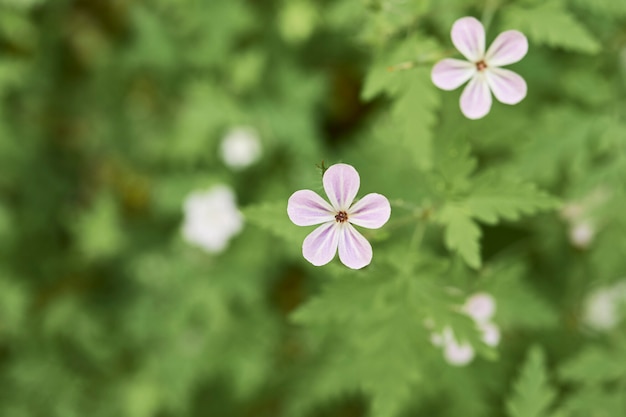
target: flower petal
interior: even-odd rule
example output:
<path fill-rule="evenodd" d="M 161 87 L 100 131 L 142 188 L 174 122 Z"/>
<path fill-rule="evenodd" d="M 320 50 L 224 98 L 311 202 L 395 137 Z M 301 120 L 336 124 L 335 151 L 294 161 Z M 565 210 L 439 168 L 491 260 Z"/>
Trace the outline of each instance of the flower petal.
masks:
<path fill-rule="evenodd" d="M 323 177 L 323 186 L 333 207 L 338 211 L 347 210 L 352 203 L 359 189 L 360 183 L 359 173 L 352 166 L 345 164 L 335 164 L 327 169 Z"/>
<path fill-rule="evenodd" d="M 486 323 L 492 318 L 496 310 L 496 303 L 494 297 L 487 293 L 481 292 L 473 295 L 467 299 L 463 306 L 462 310 L 471 317 L 478 323 Z"/>
<path fill-rule="evenodd" d="M 528 40 L 521 32 L 514 30 L 511 30 L 500 33 L 490 46 L 485 56 L 485 60 L 489 66 L 493 66 L 497 67 L 512 64 L 521 60 L 526 54 L 528 50 Z"/>
<path fill-rule="evenodd" d="M 440 61 L 433 67 L 431 74 L 431 79 L 436 86 L 444 90 L 454 90 L 469 80 L 476 71 L 476 66 L 471 62 L 455 59 L 448 58 Z"/>
<path fill-rule="evenodd" d="M 465 88 L 461 96 L 460 102 L 461 110 L 466 117 L 470 119 L 479 119 L 485 116 L 489 111 L 491 107 L 492 101 L 491 95 L 487 81 L 484 75 L 479 73 L 473 78 Z"/>
<path fill-rule="evenodd" d="M 475 353 L 473 347 L 467 343 L 463 343 L 459 344 L 453 341 L 453 342 L 447 344 L 444 351 L 444 356 L 446 360 L 450 365 L 459 366 L 463 366 L 467 364 L 473 360 Z"/>
<path fill-rule="evenodd" d="M 287 212 L 290 219 L 293 223 L 299 226 L 306 226 L 318 224 L 331 221 L 334 221 L 334 211 L 330 204 L 324 200 L 316 193 L 310 190 L 298 190 L 288 200 Z"/>
<path fill-rule="evenodd" d="M 480 21 L 473 17 L 465 17 L 457 20 L 453 25 L 451 32 L 452 41 L 456 48 L 470 61 L 474 63 L 483 59 L 485 50 L 485 33 L 484 28 Z"/>
<path fill-rule="evenodd" d="M 519 103 L 527 95 L 527 86 L 525 80 L 515 72 L 500 68 L 490 68 L 484 72 L 489 86 L 498 101 L 511 105 Z"/>
<path fill-rule="evenodd" d="M 372 193 L 365 196 L 351 207 L 348 212 L 348 216 L 349 222 L 366 228 L 375 229 L 382 227 L 390 218 L 391 210 L 390 204 L 387 198 L 380 194 Z"/>
<path fill-rule="evenodd" d="M 302 249 L 304 258 L 312 264 L 316 266 L 320 266 L 329 263 L 334 257 L 336 253 L 340 234 L 335 222 L 333 221 L 324 224 L 318 227 L 305 238 Z"/>
<path fill-rule="evenodd" d="M 366 266 L 371 262 L 373 255 L 372 247 L 369 243 L 351 224 L 348 223 L 340 229 L 339 236 L 339 257 L 342 263 L 352 269 L 360 269 Z"/>
<path fill-rule="evenodd" d="M 481 338 L 486 345 L 494 347 L 498 345 L 500 341 L 501 337 L 500 331 L 498 326 L 492 323 L 484 323 L 479 326 L 482 333 L 482 338 Z"/>

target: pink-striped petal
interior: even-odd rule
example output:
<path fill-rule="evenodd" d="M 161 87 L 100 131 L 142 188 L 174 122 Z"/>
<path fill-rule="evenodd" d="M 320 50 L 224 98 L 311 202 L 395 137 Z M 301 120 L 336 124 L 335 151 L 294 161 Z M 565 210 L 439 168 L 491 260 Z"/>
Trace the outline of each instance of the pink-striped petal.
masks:
<path fill-rule="evenodd" d="M 483 73 L 477 73 L 465 88 L 461 96 L 460 103 L 461 110 L 466 117 L 470 119 L 479 119 L 485 116 L 489 111 L 491 107 L 492 101 L 491 95 L 488 84 Z"/>
<path fill-rule="evenodd" d="M 514 30 L 509 30 L 498 35 L 489 48 L 486 53 L 485 60 L 489 66 L 493 66 L 497 67 L 512 64 L 521 60 L 526 54 L 528 50 L 528 40 L 521 32 Z"/>
<path fill-rule="evenodd" d="M 452 41 L 456 48 L 470 61 L 475 63 L 483 59 L 485 50 L 485 33 L 483 25 L 475 17 L 465 17 L 457 20 L 453 25 L 451 32 Z"/>
<path fill-rule="evenodd" d="M 324 200 L 316 193 L 310 190 L 300 190 L 291 195 L 288 201 L 287 211 L 290 219 L 293 223 L 299 226 L 305 226 L 314 225 L 330 221 L 334 221 L 334 214 L 333 209 L 329 203 Z"/>
<path fill-rule="evenodd" d="M 365 196 L 351 207 L 348 212 L 348 216 L 349 222 L 366 228 L 375 229 L 382 227 L 390 218 L 391 208 L 388 199 L 380 194 L 372 193 Z"/>
<path fill-rule="evenodd" d="M 439 61 L 433 68 L 431 74 L 431 79 L 436 86 L 444 90 L 454 90 L 466 82 L 475 74 L 476 70 L 475 64 L 461 60 L 449 58 Z"/>
<path fill-rule="evenodd" d="M 497 100 L 503 103 L 512 105 L 520 102 L 527 95 L 527 86 L 525 80 L 515 72 L 506 69 L 498 68 L 489 68 L 485 73 L 486 79 L 490 88 Z"/>
<path fill-rule="evenodd" d="M 368 241 L 350 224 L 346 223 L 339 231 L 339 241 L 338 245 L 339 253 L 339 257 L 342 263 L 352 269 L 360 269 L 366 266 L 371 262 L 373 254 L 372 248 Z"/>
<path fill-rule="evenodd" d="M 337 248 L 340 235 L 337 224 L 333 221 L 324 224 L 318 227 L 305 238 L 302 249 L 304 258 L 314 265 L 319 266 L 329 263 L 334 257 L 337 251 Z"/>
<path fill-rule="evenodd" d="M 323 177 L 323 185 L 327 195 L 332 205 L 336 211 L 346 211 L 352 203 L 360 187 L 360 178 L 356 169 L 349 165 L 345 164 L 335 164 L 327 169 Z"/>

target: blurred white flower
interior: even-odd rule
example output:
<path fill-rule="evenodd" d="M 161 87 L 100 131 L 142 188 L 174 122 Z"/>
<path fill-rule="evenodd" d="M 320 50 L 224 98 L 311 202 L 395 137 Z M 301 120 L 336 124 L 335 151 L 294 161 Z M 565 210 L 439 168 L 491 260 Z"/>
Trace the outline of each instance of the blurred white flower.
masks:
<path fill-rule="evenodd" d="M 570 229 L 569 235 L 569 239 L 572 245 L 580 249 L 585 249 L 589 247 L 594 238 L 595 234 L 595 228 L 588 222 L 584 221 L 573 225 Z"/>
<path fill-rule="evenodd" d="M 473 359 L 475 355 L 474 350 L 470 344 L 466 343 L 459 344 L 453 339 L 452 341 L 446 344 L 444 350 L 444 357 L 447 362 L 451 365 L 458 366 L 463 366 L 469 364 Z"/>
<path fill-rule="evenodd" d="M 226 165 L 236 170 L 245 168 L 257 161 L 260 157 L 262 152 L 260 139 L 257 133 L 253 128 L 247 127 L 238 127 L 231 130 L 226 134 L 221 143 L 221 156 Z"/>
<path fill-rule="evenodd" d="M 478 326 L 482 333 L 482 339 L 485 344 L 489 346 L 494 347 L 498 345 L 500 341 L 500 337 L 501 337 L 499 328 L 496 324 L 492 323 L 484 323 Z"/>
<path fill-rule="evenodd" d="M 462 366 L 471 362 L 474 357 L 474 351 L 471 345 L 467 343 L 458 343 L 455 338 L 453 331 L 450 327 L 445 327 L 441 333 L 433 333 L 431 336 L 431 342 L 438 347 L 443 347 L 444 353 L 444 359 L 450 364 L 456 366 Z"/>
<path fill-rule="evenodd" d="M 481 338 L 484 343 L 489 346 L 494 347 L 499 344 L 501 336 L 499 328 L 496 324 L 490 321 L 494 315 L 496 310 L 496 301 L 489 293 L 476 293 L 468 298 L 460 310 L 464 313 L 471 317 L 481 333 Z M 456 366 L 462 366 L 471 362 L 475 356 L 475 352 L 472 346 L 468 342 L 459 343 L 456 339 L 452 329 L 448 326 L 443 329 L 441 333 L 431 333 L 431 343 L 435 346 L 443 348 L 445 360 L 450 364 Z M 430 319 L 425 322 L 425 326 L 432 330 L 434 324 Z"/>
<path fill-rule="evenodd" d="M 476 293 L 467 299 L 462 309 L 466 314 L 473 318 L 476 323 L 486 323 L 495 315 L 496 305 L 494 298 L 490 294 L 484 293 Z"/>
<path fill-rule="evenodd" d="M 620 314 L 620 305 L 626 304 L 626 283 L 622 283 L 609 287 L 603 287 L 595 290 L 588 296 L 584 303 L 582 322 L 591 328 L 597 331 L 607 331 L 612 329 L 617 326 L 621 319 Z"/>
<path fill-rule="evenodd" d="M 235 196 L 232 190 L 224 185 L 217 185 L 205 191 L 195 191 L 188 195 L 184 202 L 184 223 L 182 229 L 183 236 L 186 241 L 202 248 L 207 252 L 216 253 L 225 249 L 230 239 L 242 229 L 243 223 L 243 217 L 236 205 Z"/>
<path fill-rule="evenodd" d="M 568 226 L 568 237 L 571 244 L 578 249 L 587 249 L 592 243 L 597 233 L 601 229 L 597 226 L 602 223 L 597 212 L 611 197 L 611 191 L 603 187 L 599 187 L 577 201 L 571 201 L 563 206 L 560 212 L 561 217 L 564 219 Z"/>

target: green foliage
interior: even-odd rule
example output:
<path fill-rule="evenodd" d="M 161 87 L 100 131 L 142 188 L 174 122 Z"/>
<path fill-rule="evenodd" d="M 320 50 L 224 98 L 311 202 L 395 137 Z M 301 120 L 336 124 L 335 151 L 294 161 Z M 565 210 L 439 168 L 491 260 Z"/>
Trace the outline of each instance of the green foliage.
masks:
<path fill-rule="evenodd" d="M 496 417 L 617 417 L 625 415 L 626 310 L 588 303 L 597 288 L 617 288 L 624 279 L 626 244 L 626 61 L 626 2 L 610 0 L 326 0 L 92 1 L 0 0 L 0 416 L 21 417 L 249 417 Z M 287 198 L 298 189 L 311 189 L 325 198 L 321 168 L 340 162 L 355 166 L 362 180 L 357 199 L 374 192 L 387 196 L 393 210 L 388 224 L 374 230 L 357 227 L 373 247 L 373 261 L 361 270 L 349 270 L 337 259 L 322 267 L 314 267 L 302 257 L 302 241 L 317 226 L 297 227 L 287 218 Z M 445 92 L 432 85 L 431 70 L 440 58 L 462 58 L 450 39 L 451 24 L 462 16 L 474 16 L 485 24 L 488 43 L 504 30 L 519 29 L 530 39 L 528 56 L 510 67 L 528 82 L 528 95 L 513 107 L 494 101 L 487 117 L 468 121 L 458 109 L 463 88 Z M 242 214 L 242 230 L 226 237 L 224 250 L 211 250 L 184 234 L 188 196 L 220 186 L 232 189 L 236 206 L 216 204 L 214 214 L 232 210 Z M 258 132 L 261 157 L 246 167 L 232 168 L 223 157 L 223 139 L 238 126 Z M 485 324 L 468 316 L 464 303 L 477 292 L 493 297 L 495 309 L 488 321 L 500 341 L 486 338 Z M 446 333 L 475 353 L 470 363 L 455 365 L 436 337 Z M 208 213 L 206 236 L 221 232 Z M 591 319 L 610 319 L 596 329 Z"/>
<path fill-rule="evenodd" d="M 552 0 L 544 2 L 540 2 L 537 6 L 529 8 L 515 6 L 507 9 L 503 17 L 504 21 L 503 27 L 514 28 L 525 33 L 535 43 L 583 53 L 594 54 L 598 53 L 601 49 L 600 45 L 583 25 L 576 19 L 574 15 L 565 8 L 563 2 L 559 0 Z"/>
<path fill-rule="evenodd" d="M 514 386 L 514 392 L 512 397 L 508 400 L 507 405 L 508 415 L 511 417 L 541 417 L 551 415 L 547 412 L 556 396 L 555 390 L 549 385 L 545 362 L 545 356 L 542 350 L 535 346 L 528 351 L 527 357 Z"/>

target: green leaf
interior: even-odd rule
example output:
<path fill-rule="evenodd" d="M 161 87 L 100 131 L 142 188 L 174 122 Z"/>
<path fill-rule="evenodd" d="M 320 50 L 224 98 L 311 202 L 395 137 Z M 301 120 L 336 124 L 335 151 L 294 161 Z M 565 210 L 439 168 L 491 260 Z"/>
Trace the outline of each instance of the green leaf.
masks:
<path fill-rule="evenodd" d="M 445 241 L 446 245 L 450 250 L 457 251 L 469 266 L 476 268 L 481 267 L 480 248 L 479 240 L 481 236 L 481 232 L 479 226 L 472 220 L 470 211 L 465 207 L 453 204 L 448 204 L 442 210 L 437 219 L 446 226 L 445 235 Z"/>
<path fill-rule="evenodd" d="M 437 120 L 436 112 L 440 105 L 440 95 L 430 79 L 430 69 L 423 66 L 419 63 L 436 49 L 435 43 L 429 39 L 409 38 L 396 47 L 391 53 L 381 55 L 368 73 L 361 96 L 367 100 L 383 93 L 396 98 L 385 122 L 378 135 L 391 146 L 396 146 L 405 150 L 409 159 L 420 169 L 427 170 L 432 167 L 433 151 L 433 128 Z"/>
<path fill-rule="evenodd" d="M 450 202 L 446 203 L 437 217 L 438 221 L 446 227 L 445 234 L 445 244 L 450 250 L 458 252 L 470 267 L 478 269 L 481 265 L 479 240 L 481 236 L 481 232 L 476 220 L 495 225 L 500 219 L 516 220 L 523 214 L 530 214 L 546 208 L 555 207 L 557 201 L 544 192 L 537 190 L 534 185 L 521 183 L 517 181 L 499 178 L 494 174 L 485 174 L 474 180 L 475 186 L 471 189 L 466 191 L 467 196 L 459 198 L 454 196 L 450 197 Z M 460 177 L 456 177 L 455 184 L 466 182 Z M 466 168 L 461 172 L 469 172 Z"/>
<path fill-rule="evenodd" d="M 555 390 L 549 384 L 545 361 L 545 355 L 539 347 L 535 346 L 528 351 L 526 360 L 514 385 L 514 391 L 513 395 L 507 402 L 506 406 L 509 417 L 547 417 L 549 408 L 555 398 L 556 394 Z"/>
<path fill-rule="evenodd" d="M 556 207 L 557 201 L 545 192 L 540 190 L 533 184 L 499 178 L 497 174 L 489 174 L 475 180 L 476 185 L 470 196 L 465 200 L 465 204 L 474 218 L 489 224 L 496 224 L 499 219 L 516 220 L 523 215 L 533 214 L 538 211 Z"/>
<path fill-rule="evenodd" d="M 594 54 L 600 51 L 601 46 L 588 31 L 563 5 L 561 1 L 554 0 L 541 3 L 537 6 L 532 8 L 524 8 L 513 6 L 505 9 L 503 13 L 503 28 L 519 30 L 528 36 L 534 42 L 545 45 L 583 53 Z"/>
<path fill-rule="evenodd" d="M 616 352 L 600 347 L 591 347 L 586 349 L 576 356 L 565 363 L 560 370 L 560 376 L 564 379 L 584 384 L 598 384 L 613 381 L 619 378 L 626 376 L 626 356 L 620 352 Z"/>

